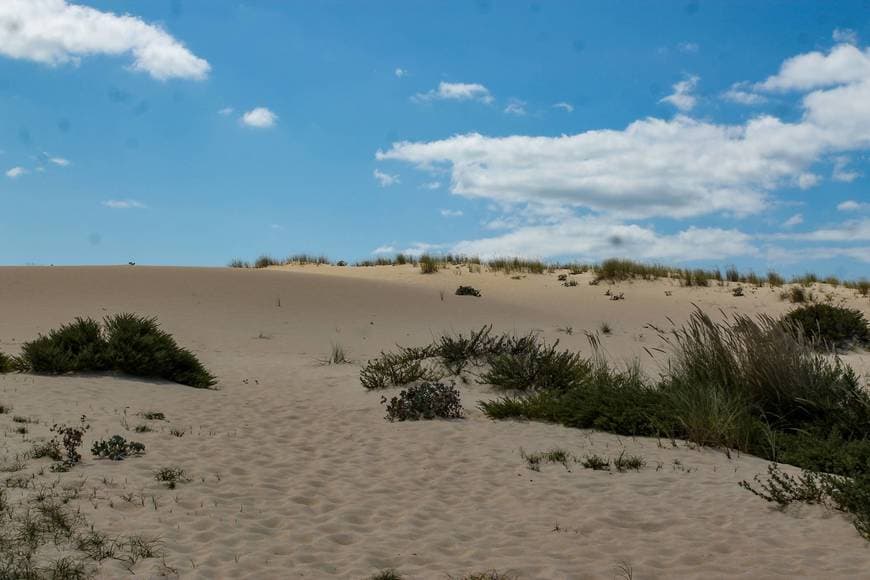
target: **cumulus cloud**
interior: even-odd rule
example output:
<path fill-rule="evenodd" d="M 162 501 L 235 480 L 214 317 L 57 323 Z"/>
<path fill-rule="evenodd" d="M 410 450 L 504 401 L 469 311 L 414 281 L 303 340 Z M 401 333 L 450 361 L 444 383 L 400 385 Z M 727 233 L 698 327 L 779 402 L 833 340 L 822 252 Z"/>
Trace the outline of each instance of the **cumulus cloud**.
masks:
<path fill-rule="evenodd" d="M 782 65 L 779 72 L 756 85 L 757 89 L 769 91 L 803 91 L 838 85 L 846 85 L 854 83 L 866 83 L 870 77 L 870 49 L 862 50 L 850 44 L 839 44 L 826 54 L 816 51 L 800 55 L 787 59 Z"/>
<path fill-rule="evenodd" d="M 243 124 L 250 127 L 263 129 L 274 127 L 279 117 L 273 112 L 267 108 L 263 107 L 258 107 L 244 113 L 240 119 Z"/>
<path fill-rule="evenodd" d="M 383 245 L 376 248 L 371 253 L 375 255 L 382 254 L 387 254 L 396 253 L 395 247 L 391 245 Z"/>
<path fill-rule="evenodd" d="M 0 5 L 0 53 L 12 58 L 29 60 L 53 66 L 69 63 L 77 64 L 85 57 L 95 55 L 117 56 L 127 54 L 132 56 L 131 69 L 144 72 L 159 80 L 178 78 L 201 80 L 207 77 L 211 67 L 207 61 L 195 55 L 180 42 L 159 26 L 149 24 L 134 16 L 114 14 L 60 0 L 4 0 Z"/>
<path fill-rule="evenodd" d="M 569 218 L 556 224 L 521 227 L 503 235 L 483 239 L 459 242 L 452 247 L 451 251 L 467 255 L 478 255 L 484 258 L 503 256 L 517 256 L 535 258 L 543 258 L 562 255 L 571 255 L 590 260 L 624 256 L 636 259 L 663 260 L 683 260 L 722 259 L 737 256 L 755 255 L 757 252 L 747 234 L 734 230 L 696 228 L 692 227 L 671 235 L 660 234 L 650 227 L 620 223 L 592 216 Z"/>
<path fill-rule="evenodd" d="M 805 262 L 811 260 L 829 260 L 837 258 L 846 258 L 861 262 L 870 263 L 870 246 L 862 246 L 842 247 L 838 246 L 789 248 L 775 246 L 765 249 L 765 257 L 768 262 L 780 264 Z"/>
<path fill-rule="evenodd" d="M 15 179 L 27 173 L 26 169 L 20 166 L 15 166 L 6 171 L 5 174 L 8 178 Z"/>
<path fill-rule="evenodd" d="M 661 99 L 660 102 L 667 102 L 674 106 L 682 112 L 688 112 L 696 106 L 697 99 L 692 93 L 696 87 L 699 80 L 698 76 L 691 76 L 673 85 L 673 93 Z"/>
<path fill-rule="evenodd" d="M 440 82 L 438 88 L 429 91 L 425 93 L 418 93 L 412 99 L 419 102 L 426 102 L 436 100 L 447 100 L 466 101 L 470 100 L 482 102 L 488 104 L 493 102 L 493 98 L 489 91 L 484 85 L 476 83 L 458 83 Z"/>
<path fill-rule="evenodd" d="M 101 202 L 101 205 L 111 209 L 143 209 L 147 207 L 146 205 L 136 200 L 130 199 L 123 200 L 108 200 Z"/>
<path fill-rule="evenodd" d="M 574 111 L 574 106 L 571 104 L 567 102 L 558 102 L 551 106 L 554 108 L 560 109 L 570 113 Z"/>
<path fill-rule="evenodd" d="M 584 208 L 624 218 L 689 217 L 707 214 L 745 215 L 759 212 L 769 205 L 772 193 L 785 186 L 813 187 L 819 180 L 810 167 L 829 156 L 870 147 L 870 56 L 851 46 L 836 46 L 826 55 L 812 53 L 789 59 L 776 74 L 763 83 L 767 87 L 801 86 L 814 89 L 799 100 L 804 115 L 790 123 L 771 115 L 756 116 L 742 124 L 726 125 L 679 115 L 669 120 L 650 118 L 635 121 L 622 130 L 604 129 L 554 137 L 523 136 L 491 137 L 473 133 L 427 142 L 399 142 L 376 154 L 377 159 L 409 162 L 426 171 L 450 170 L 452 193 L 504 203 L 556 202 L 575 208 Z M 867 59 L 866 77 L 830 86 L 830 82 L 856 78 L 851 67 L 844 73 L 835 54 L 850 50 L 850 62 Z"/>
<path fill-rule="evenodd" d="M 400 183 L 399 175 L 393 175 L 382 172 L 376 169 L 372 174 L 379 183 L 381 187 L 389 187 L 396 184 Z"/>

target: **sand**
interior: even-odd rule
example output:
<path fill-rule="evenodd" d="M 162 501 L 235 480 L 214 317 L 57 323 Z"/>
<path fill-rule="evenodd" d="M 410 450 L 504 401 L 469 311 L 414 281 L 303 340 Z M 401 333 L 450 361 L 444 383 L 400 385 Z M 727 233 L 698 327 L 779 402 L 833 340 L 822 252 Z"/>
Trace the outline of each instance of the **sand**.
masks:
<path fill-rule="evenodd" d="M 475 409 L 476 401 L 494 396 L 484 385 L 461 386 L 467 419 L 393 424 L 383 421 L 382 393 L 366 393 L 357 380 L 361 362 L 396 344 L 424 344 L 443 332 L 466 331 L 492 323 L 497 330 L 536 331 L 571 348 L 589 351 L 584 332 L 607 322 L 614 330 L 603 342 L 612 360 L 638 359 L 650 374 L 665 360 L 652 360 L 644 349 L 660 345 L 651 324 L 664 328 L 689 317 L 694 303 L 708 311 L 780 314 L 791 307 L 766 287 L 734 298 L 730 287 L 684 288 L 668 281 L 623 283 L 610 288 L 626 299 L 612 302 L 582 274 L 577 287 L 563 288 L 552 273 L 521 278 L 453 269 L 426 277 L 411 267 L 346 268 L 313 266 L 258 270 L 133 267 L 0 268 L 0 350 L 15 354 L 21 342 L 77 316 L 99 317 L 123 310 L 153 315 L 220 378 L 217 391 L 110 375 L 62 376 L 7 375 L 0 377 L 0 402 L 14 407 L 13 413 L 39 419 L 25 436 L 13 433 L 11 415 L 1 415 L 0 462 L 49 437 L 49 426 L 87 415 L 92 427 L 84 442 L 118 433 L 146 444 L 147 455 L 117 463 L 90 458 L 66 474 L 45 473 L 36 477 L 88 490 L 76 504 L 97 529 L 113 534 L 142 534 L 161 537 L 166 565 L 185 578 L 363 578 L 389 566 L 412 578 L 443 578 L 492 569 L 530 579 L 619 577 L 619 565 L 630 564 L 634 578 L 855 578 L 869 575 L 870 549 L 845 516 L 814 505 L 777 511 L 736 484 L 766 470 L 767 461 L 645 438 L 635 439 L 538 423 L 492 422 Z M 520 454 L 562 446 L 576 454 L 640 454 L 648 463 L 641 472 L 606 473 L 547 464 L 539 473 L 528 470 Z M 153 471 L 165 466 L 181 466 L 192 479 L 171 491 L 154 480 Z M 822 287 L 818 295 L 829 293 L 870 316 L 870 301 L 846 290 Z M 332 342 L 345 346 L 354 364 L 323 365 Z M 159 560 L 143 560 L 132 569 L 139 577 L 170 573 Z M 119 562 L 105 561 L 98 573 L 104 579 L 130 575 Z M 481 288 L 483 298 L 456 297 L 451 293 L 461 283 Z M 870 372 L 870 356 L 866 353 L 846 356 L 861 373 Z M 148 410 L 164 411 L 167 421 L 146 421 L 136 414 Z M 32 459 L 23 473 L 35 473 L 50 461 Z M 155 432 L 135 433 L 124 428 L 150 422 Z"/>

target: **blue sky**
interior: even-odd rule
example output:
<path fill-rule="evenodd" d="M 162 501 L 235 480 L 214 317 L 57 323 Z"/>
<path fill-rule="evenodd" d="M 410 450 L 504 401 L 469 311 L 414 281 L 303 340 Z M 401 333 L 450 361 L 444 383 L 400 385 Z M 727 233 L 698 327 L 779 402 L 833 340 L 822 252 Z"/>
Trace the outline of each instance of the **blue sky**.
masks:
<path fill-rule="evenodd" d="M 496 2 L 319 2 L 178 0 L 3 0 L 0 11 L 0 264 L 126 263 L 220 265 L 235 257 L 315 252 L 350 261 L 405 250 L 592 260 L 621 255 L 647 261 L 833 274 L 849 277 L 870 276 L 870 2 Z"/>

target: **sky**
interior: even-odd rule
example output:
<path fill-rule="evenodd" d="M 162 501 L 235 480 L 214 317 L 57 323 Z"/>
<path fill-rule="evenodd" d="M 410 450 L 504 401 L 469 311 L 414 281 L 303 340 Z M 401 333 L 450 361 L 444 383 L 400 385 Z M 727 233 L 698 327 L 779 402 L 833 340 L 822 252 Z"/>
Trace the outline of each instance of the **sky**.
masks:
<path fill-rule="evenodd" d="M 0 0 L 0 264 L 152 264 L 220 266 L 232 259 L 308 252 L 353 261 L 401 252 L 453 253 L 591 262 L 615 256 L 678 265 L 860 277 L 870 276 L 870 0 L 832 2 L 711 0 L 574 2 L 513 0 L 315 2 L 268 0 Z"/>

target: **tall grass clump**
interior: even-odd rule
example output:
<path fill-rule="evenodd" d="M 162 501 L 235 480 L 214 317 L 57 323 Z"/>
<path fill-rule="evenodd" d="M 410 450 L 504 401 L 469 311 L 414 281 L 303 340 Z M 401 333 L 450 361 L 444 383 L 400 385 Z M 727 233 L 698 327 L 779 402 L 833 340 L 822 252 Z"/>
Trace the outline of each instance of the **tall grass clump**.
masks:
<path fill-rule="evenodd" d="M 547 269 L 547 265 L 538 260 L 531 260 L 513 257 L 515 258 L 499 258 L 488 261 L 486 265 L 489 270 L 496 272 L 502 272 L 506 274 L 519 273 L 543 274 Z"/>
<path fill-rule="evenodd" d="M 177 345 L 172 336 L 160 329 L 156 319 L 143 317 L 132 314 L 119 314 L 105 318 L 103 325 L 89 318 L 78 318 L 74 321 L 24 344 L 17 365 L 21 370 L 37 373 L 58 374 L 81 372 L 118 371 L 135 376 L 160 378 L 195 387 L 204 388 L 215 384 L 215 379 L 203 366 L 191 352 Z"/>
<path fill-rule="evenodd" d="M 250 262 L 240 259 L 234 259 L 229 262 L 228 267 L 233 268 L 251 268 Z"/>
<path fill-rule="evenodd" d="M 420 256 L 419 262 L 421 273 L 426 274 L 431 274 L 439 272 L 439 261 L 431 256 L 426 254 Z"/>
<path fill-rule="evenodd" d="M 655 264 L 643 264 L 630 260 L 613 258 L 605 260 L 593 269 L 598 280 L 617 281 L 635 278 L 639 278 L 647 280 L 652 280 L 658 278 L 670 276 L 670 269 L 664 266 Z"/>
<path fill-rule="evenodd" d="M 259 256 L 254 263 L 254 268 L 264 268 L 272 266 L 276 266 L 281 265 L 280 261 L 275 259 L 268 255 L 263 255 Z"/>
<path fill-rule="evenodd" d="M 767 275 L 767 282 L 770 287 L 781 287 L 785 283 L 785 279 L 780 275 L 774 271 L 770 271 Z"/>
<path fill-rule="evenodd" d="M 328 265 L 332 263 L 330 259 L 323 255 L 315 255 L 303 253 L 289 255 L 283 262 L 284 265 L 291 264 L 304 265 L 308 264 L 321 265 Z"/>

